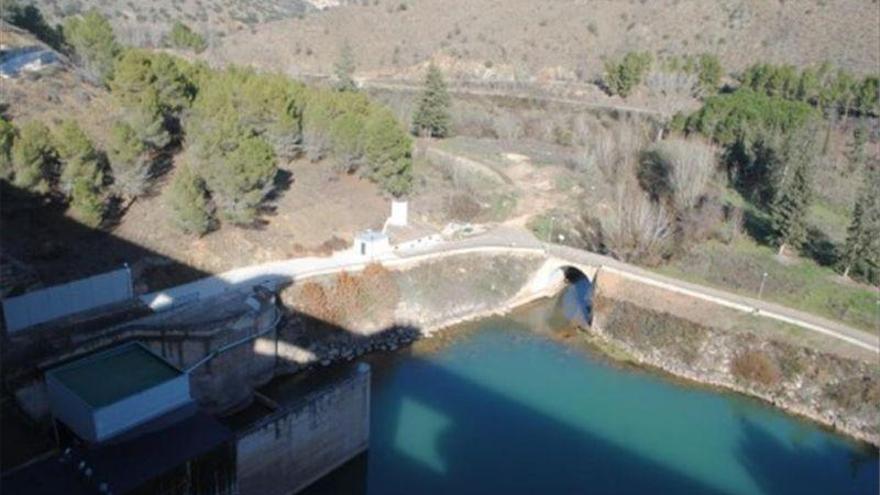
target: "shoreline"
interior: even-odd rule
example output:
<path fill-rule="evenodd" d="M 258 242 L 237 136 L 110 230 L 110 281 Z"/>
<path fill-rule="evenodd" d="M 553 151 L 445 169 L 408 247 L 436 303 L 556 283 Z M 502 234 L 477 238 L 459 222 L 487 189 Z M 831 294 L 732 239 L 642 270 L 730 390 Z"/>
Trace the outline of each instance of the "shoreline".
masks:
<path fill-rule="evenodd" d="M 574 335 L 581 347 L 614 365 L 631 367 L 638 371 L 656 374 L 664 379 L 676 381 L 683 386 L 702 388 L 720 393 L 734 394 L 754 400 L 773 408 L 801 421 L 807 421 L 823 429 L 875 450 L 880 450 L 880 438 L 872 438 L 857 431 L 830 420 L 801 406 L 776 399 L 768 394 L 754 391 L 719 380 L 701 376 L 693 372 L 688 372 L 660 365 L 643 357 L 638 353 L 626 348 L 625 344 L 614 341 L 606 336 L 597 333 L 591 328 L 575 327 Z M 419 338 L 409 344 L 439 337 L 445 332 L 454 331 L 456 327 L 494 317 L 503 317 L 528 306 L 553 297 L 560 292 L 556 290 L 528 296 L 515 297 L 501 306 L 433 323 L 425 327 Z M 559 340 L 567 346 L 573 343 Z"/>

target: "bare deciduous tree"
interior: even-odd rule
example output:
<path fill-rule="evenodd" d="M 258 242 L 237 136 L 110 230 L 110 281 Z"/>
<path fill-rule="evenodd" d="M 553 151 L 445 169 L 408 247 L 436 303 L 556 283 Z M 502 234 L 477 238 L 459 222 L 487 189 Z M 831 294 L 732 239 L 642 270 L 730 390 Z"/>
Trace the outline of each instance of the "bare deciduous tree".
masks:
<path fill-rule="evenodd" d="M 670 139 L 654 144 L 646 155 L 649 166 L 659 169 L 657 175 L 662 175 L 665 181 L 675 209 L 680 213 L 696 207 L 705 195 L 710 181 L 716 170 L 716 151 L 714 147 L 704 141 L 695 139 Z"/>

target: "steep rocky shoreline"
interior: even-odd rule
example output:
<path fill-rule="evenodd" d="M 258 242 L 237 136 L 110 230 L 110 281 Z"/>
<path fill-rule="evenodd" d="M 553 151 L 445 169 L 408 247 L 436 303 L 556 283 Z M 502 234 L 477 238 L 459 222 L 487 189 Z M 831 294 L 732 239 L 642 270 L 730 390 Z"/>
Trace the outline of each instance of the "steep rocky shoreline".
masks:
<path fill-rule="evenodd" d="M 600 297 L 594 300 L 595 314 L 591 334 L 638 364 L 654 368 L 691 381 L 722 388 L 761 399 L 787 412 L 810 419 L 854 438 L 880 446 L 880 426 L 877 415 L 880 405 L 880 369 L 866 362 L 846 359 L 801 346 L 764 339 L 752 334 L 727 332 L 694 323 L 672 315 L 643 308 L 629 302 Z"/>

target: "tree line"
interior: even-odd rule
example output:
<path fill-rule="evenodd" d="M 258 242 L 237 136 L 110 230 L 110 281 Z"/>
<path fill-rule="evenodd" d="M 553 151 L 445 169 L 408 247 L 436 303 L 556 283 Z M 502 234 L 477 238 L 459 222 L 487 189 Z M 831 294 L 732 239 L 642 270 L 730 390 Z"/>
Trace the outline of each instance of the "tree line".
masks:
<path fill-rule="evenodd" d="M 717 95 L 706 99 L 701 109 L 688 116 L 678 115 L 672 120 L 671 129 L 689 134 L 702 134 L 720 145 L 730 184 L 769 216 L 769 235 L 766 239 L 777 247 L 779 254 L 802 249 L 809 240 L 808 211 L 815 198 L 814 174 L 823 161 L 829 159 L 818 136 L 826 124 L 822 107 L 809 98 L 790 98 L 784 94 L 755 90 L 752 83 L 729 93 Z M 848 157 L 862 176 L 862 189 L 853 193 L 856 198 L 852 211 L 846 242 L 838 254 L 839 269 L 846 277 L 854 274 L 876 284 L 880 279 L 880 202 L 877 198 L 880 190 L 880 163 L 875 156 L 870 160 L 863 152 L 854 152 Z"/>

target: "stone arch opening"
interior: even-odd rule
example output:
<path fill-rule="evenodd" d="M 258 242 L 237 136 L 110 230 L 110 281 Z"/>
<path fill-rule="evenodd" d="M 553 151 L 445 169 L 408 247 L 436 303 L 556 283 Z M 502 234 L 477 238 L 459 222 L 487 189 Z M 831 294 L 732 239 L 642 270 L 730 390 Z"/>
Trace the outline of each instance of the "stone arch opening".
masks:
<path fill-rule="evenodd" d="M 574 266 L 566 265 L 568 266 L 561 266 L 559 270 L 566 284 L 562 297 L 562 308 L 565 315 L 569 320 L 579 325 L 588 326 L 592 323 L 592 308 L 593 282 L 588 275 L 578 268 Z"/>

